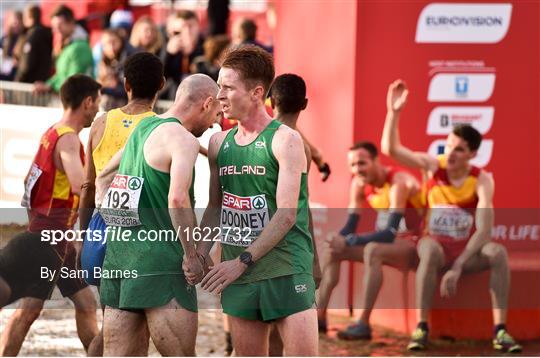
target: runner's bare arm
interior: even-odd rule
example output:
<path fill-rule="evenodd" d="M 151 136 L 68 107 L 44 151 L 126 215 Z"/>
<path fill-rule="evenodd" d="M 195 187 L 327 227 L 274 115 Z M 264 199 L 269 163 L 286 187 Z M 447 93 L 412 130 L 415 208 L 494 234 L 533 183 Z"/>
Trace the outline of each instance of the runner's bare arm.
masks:
<path fill-rule="evenodd" d="M 255 262 L 271 250 L 283 238 L 296 222 L 296 218 L 302 173 L 306 170 L 307 163 L 301 136 L 297 132 L 290 129 L 283 130 L 280 128 L 276 133 L 272 144 L 272 148 L 279 165 L 279 170 L 276 194 L 276 199 L 277 209 L 271 220 L 263 230 L 258 239 L 249 246 L 246 250 L 252 254 L 252 258 Z"/>
<path fill-rule="evenodd" d="M 194 229 L 197 225 L 196 218 L 191 203 L 189 191 L 192 181 L 192 173 L 199 150 L 199 144 L 196 138 L 180 126 L 174 126 L 167 130 L 167 137 L 165 138 L 167 145 L 167 151 L 171 158 L 170 175 L 170 184 L 168 194 L 168 201 L 169 213 L 173 227 L 177 230 L 177 237 L 180 241 L 184 254 L 182 262 L 182 268 L 189 284 L 193 285 L 198 283 L 203 277 L 204 273 L 202 263 L 197 256 L 194 238 Z"/>
<path fill-rule="evenodd" d="M 79 210 L 80 229 L 83 230 L 87 229 L 92 216 L 93 208 L 95 208 L 95 188 L 96 172 L 93 157 L 93 152 L 97 145 L 100 141 L 103 134 L 106 116 L 106 113 L 95 120 L 90 130 L 85 156 L 84 181 L 81 188 L 81 192 Z"/>
<path fill-rule="evenodd" d="M 353 178 L 350 185 L 348 211 L 347 219 L 345 224 L 339 232 L 339 234 L 343 236 L 355 233 L 357 229 L 358 223 L 360 222 L 361 210 L 363 205 L 364 197 L 364 184 L 361 179 L 354 177 Z M 333 234 L 328 237 L 326 241 L 332 241 L 336 234 Z"/>
<path fill-rule="evenodd" d="M 171 155 L 170 180 L 170 185 L 168 195 L 168 204 L 170 217 L 174 228 L 178 230 L 178 236 L 181 242 L 184 252 L 187 257 L 196 257 L 195 242 L 189 239 L 191 236 L 192 230 L 196 225 L 196 219 L 191 204 L 189 192 L 192 180 L 192 173 L 199 150 L 199 145 L 197 140 L 190 134 L 186 131 L 175 131 L 168 133 L 167 139 L 168 145 Z M 188 236 L 185 230 L 190 228 Z"/>
<path fill-rule="evenodd" d="M 308 221 L 309 219 L 308 229 L 311 235 L 312 239 L 314 253 L 313 270 L 313 274 L 316 285 L 316 288 L 318 288 L 320 284 L 322 277 L 321 267 L 320 266 L 318 252 L 318 246 L 316 240 L 315 233 L 314 235 L 313 218 L 311 207 L 308 211 Z M 302 135 L 304 149 L 306 157 L 307 167 L 306 172 L 307 170 L 308 175 L 311 167 L 312 155 L 311 150 L 309 144 L 306 139 Z M 303 133 L 299 132 L 301 135 Z"/>
<path fill-rule="evenodd" d="M 214 134 L 209 141 L 208 156 L 210 171 L 209 201 L 201 222 L 199 227 L 204 228 L 208 227 L 213 230 L 217 227 L 219 227 L 220 210 L 222 202 L 222 194 L 221 187 L 219 183 L 219 175 L 217 163 L 217 156 L 222 143 L 226 135 L 227 131 Z M 197 251 L 202 257 L 207 258 L 210 251 L 214 243 L 213 238 L 209 241 L 201 241 L 197 247 Z"/>
<path fill-rule="evenodd" d="M 302 137 L 302 138 L 305 143 L 309 148 L 311 154 L 311 158 L 309 159 L 308 164 L 312 161 L 315 163 L 318 169 L 323 175 L 322 180 L 325 182 L 330 174 L 330 169 L 328 165 L 324 160 L 322 154 L 317 147 L 314 146 L 304 135 L 299 129 L 298 131 Z"/>
<path fill-rule="evenodd" d="M 393 210 L 399 212 L 404 213 L 409 196 L 415 192 L 415 190 L 418 190 L 419 185 L 416 180 L 409 174 L 403 172 L 399 172 L 394 175 L 390 189 L 389 197 L 390 201 L 390 209 L 395 209 Z"/>
<path fill-rule="evenodd" d="M 401 112 L 405 105 L 407 98 L 408 90 L 405 84 L 402 80 L 395 80 L 389 87 L 387 95 L 387 113 L 381 140 L 381 152 L 391 157 L 406 166 L 423 169 L 428 172 L 432 172 L 436 170 L 438 166 L 437 159 L 424 152 L 415 152 L 401 144 L 398 126 L 399 117 Z"/>
<path fill-rule="evenodd" d="M 349 202 L 348 204 L 349 212 L 352 213 L 360 214 L 365 199 L 364 192 L 364 184 L 362 180 L 358 178 L 353 178 L 351 182 L 349 196 Z"/>
<path fill-rule="evenodd" d="M 96 199 L 95 205 L 99 206 L 109 187 L 112 182 L 114 177 L 118 171 L 124 150 L 124 146 L 115 154 L 103 169 L 96 179 L 95 183 L 95 189 L 96 193 L 95 197 Z"/>
<path fill-rule="evenodd" d="M 310 160 L 313 160 L 318 167 L 324 164 L 324 161 L 322 157 L 322 153 L 315 147 L 313 145 L 305 136 L 302 132 L 302 131 L 298 130 L 304 142 L 308 147 L 311 153 L 311 156 Z"/>
<path fill-rule="evenodd" d="M 494 183 L 492 175 L 482 171 L 479 177 L 476 190 L 479 199 L 475 216 L 476 230 L 469 240 L 463 252 L 458 256 L 451 269 L 446 272 L 441 281 L 440 288 L 441 297 L 449 297 L 454 295 L 457 290 L 457 283 L 462 273 L 463 267 L 466 262 L 480 251 L 483 246 L 491 240 L 491 235 L 494 219 L 493 205 Z"/>
<path fill-rule="evenodd" d="M 456 260 L 453 266 L 453 268 L 461 269 L 466 261 L 481 250 L 482 246 L 491 240 L 491 236 L 494 220 L 493 200 L 494 192 L 494 181 L 492 175 L 484 171 L 482 171 L 478 178 L 477 189 L 478 200 L 477 209 L 475 213 L 475 220 L 476 230 L 468 241 L 465 249 Z"/>
<path fill-rule="evenodd" d="M 207 149 L 201 145 L 199 149 L 199 153 L 204 156 L 208 157 L 208 149 Z"/>
<path fill-rule="evenodd" d="M 58 153 L 62 164 L 63 169 L 69 181 L 72 193 L 80 196 L 83 179 L 83 164 L 80 158 L 80 141 L 78 135 L 74 133 L 67 133 L 60 137 L 58 141 L 55 149 Z"/>
<path fill-rule="evenodd" d="M 307 165 L 306 172 L 309 174 L 311 167 L 311 162 L 313 157 L 312 154 L 309 144 L 304 140 L 303 144 L 304 150 L 306 157 Z"/>

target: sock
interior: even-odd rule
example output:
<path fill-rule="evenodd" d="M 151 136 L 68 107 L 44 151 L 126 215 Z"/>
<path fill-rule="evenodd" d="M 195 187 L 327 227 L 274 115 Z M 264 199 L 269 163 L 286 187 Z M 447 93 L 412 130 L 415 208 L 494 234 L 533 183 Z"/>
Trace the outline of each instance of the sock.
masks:
<path fill-rule="evenodd" d="M 419 328 L 425 331 L 429 331 L 428 325 L 427 322 L 423 321 L 422 321 L 418 323 L 417 328 Z"/>
<path fill-rule="evenodd" d="M 494 336 L 498 336 L 497 335 L 499 331 L 504 329 L 505 331 L 506 329 L 506 325 L 504 324 L 498 324 L 494 326 Z"/>

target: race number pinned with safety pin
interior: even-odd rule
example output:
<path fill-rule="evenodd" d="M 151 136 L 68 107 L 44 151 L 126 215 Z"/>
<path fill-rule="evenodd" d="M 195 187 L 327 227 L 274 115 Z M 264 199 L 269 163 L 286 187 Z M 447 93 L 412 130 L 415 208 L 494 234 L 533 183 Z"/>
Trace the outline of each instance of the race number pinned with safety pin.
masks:
<path fill-rule="evenodd" d="M 129 227 L 141 225 L 138 208 L 141 193 L 144 181 L 144 178 L 135 176 L 116 174 L 103 200 L 100 212 L 107 225 L 112 226 Z"/>

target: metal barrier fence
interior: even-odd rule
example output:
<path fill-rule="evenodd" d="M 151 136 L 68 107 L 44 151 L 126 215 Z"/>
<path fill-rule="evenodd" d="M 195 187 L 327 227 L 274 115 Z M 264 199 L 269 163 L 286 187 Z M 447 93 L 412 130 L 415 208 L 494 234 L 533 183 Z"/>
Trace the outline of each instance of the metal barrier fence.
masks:
<path fill-rule="evenodd" d="M 33 84 L 5 81 L 0 81 L 0 104 L 7 104 L 44 107 L 61 107 L 60 97 L 55 93 L 37 94 L 33 94 Z M 173 101 L 165 100 L 158 100 L 154 107 L 154 111 L 159 114 L 164 112 L 173 105 Z"/>
<path fill-rule="evenodd" d="M 58 95 L 51 93 L 42 94 L 38 95 L 33 93 L 33 85 L 34 84 L 4 81 L 0 81 L 0 103 L 7 104 L 47 107 L 53 107 L 62 106 Z"/>

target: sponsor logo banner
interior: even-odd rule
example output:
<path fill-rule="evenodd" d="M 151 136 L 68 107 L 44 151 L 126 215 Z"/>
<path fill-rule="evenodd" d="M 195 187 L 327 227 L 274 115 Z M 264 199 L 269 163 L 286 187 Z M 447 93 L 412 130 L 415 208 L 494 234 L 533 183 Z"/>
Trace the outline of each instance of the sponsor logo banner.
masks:
<path fill-rule="evenodd" d="M 454 126 L 460 124 L 468 124 L 472 126 L 482 134 L 486 134 L 490 129 L 492 127 L 494 114 L 494 107 L 444 107 L 440 106 L 433 109 L 430 114 L 427 126 L 427 134 L 432 135 L 448 135 Z"/>
<path fill-rule="evenodd" d="M 432 3 L 423 8 L 418 19 L 416 33 L 416 43 L 499 43 L 506 35 L 510 25 L 512 8 L 512 4 L 464 4 Z"/>
<path fill-rule="evenodd" d="M 428 101 L 433 102 L 483 102 L 488 100 L 491 96 L 493 92 L 495 83 L 495 74 L 489 73 L 485 74 L 471 73 L 454 73 L 452 74 L 436 74 L 431 80 L 428 93 Z"/>

